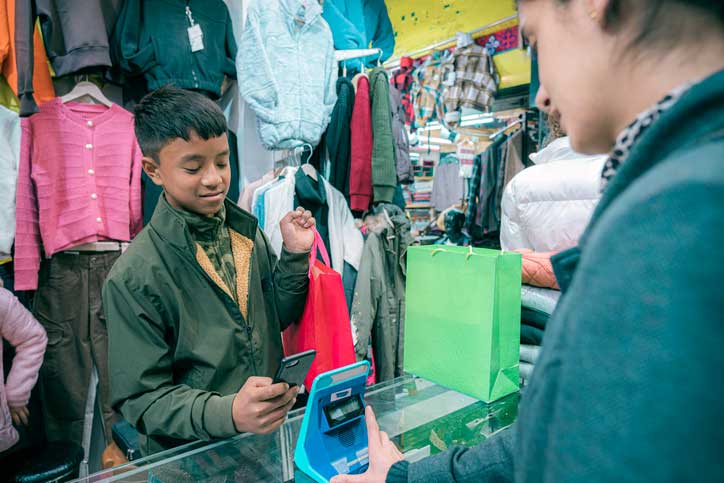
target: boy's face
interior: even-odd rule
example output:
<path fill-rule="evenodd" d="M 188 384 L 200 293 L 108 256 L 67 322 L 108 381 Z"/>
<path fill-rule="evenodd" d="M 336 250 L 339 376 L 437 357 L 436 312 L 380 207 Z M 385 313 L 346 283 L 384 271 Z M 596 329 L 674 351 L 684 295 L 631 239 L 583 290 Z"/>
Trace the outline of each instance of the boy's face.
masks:
<path fill-rule="evenodd" d="M 229 160 L 230 152 L 226 134 L 205 140 L 192 131 L 189 142 L 179 138 L 164 146 L 159 153 L 159 164 L 155 163 L 153 159 L 144 157 L 143 162 L 144 169 L 153 182 L 163 188 L 167 199 L 171 206 L 206 216 L 213 216 L 222 208 L 229 186 L 231 175 Z"/>

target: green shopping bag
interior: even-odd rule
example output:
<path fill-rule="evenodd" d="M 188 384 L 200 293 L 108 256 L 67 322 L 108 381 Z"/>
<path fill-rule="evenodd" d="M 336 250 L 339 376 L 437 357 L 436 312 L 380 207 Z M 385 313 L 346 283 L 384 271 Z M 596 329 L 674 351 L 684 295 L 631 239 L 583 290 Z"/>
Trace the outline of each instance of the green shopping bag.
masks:
<path fill-rule="evenodd" d="M 486 402 L 491 402 L 517 391 L 519 387 L 519 365 L 522 255 L 491 250 L 449 246 L 410 247 L 407 254 L 406 320 L 404 337 L 405 371 Z"/>

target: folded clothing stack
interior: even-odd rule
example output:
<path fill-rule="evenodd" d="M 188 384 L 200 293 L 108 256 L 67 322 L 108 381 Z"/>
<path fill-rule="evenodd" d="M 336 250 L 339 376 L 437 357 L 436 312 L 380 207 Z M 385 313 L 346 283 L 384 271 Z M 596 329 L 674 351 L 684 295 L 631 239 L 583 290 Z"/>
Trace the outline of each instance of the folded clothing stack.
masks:
<path fill-rule="evenodd" d="M 558 303 L 560 296 L 560 291 L 524 285 L 521 292 L 521 328 L 520 371 L 521 381 L 524 386 L 531 376 L 534 366 L 540 353 L 545 328 Z"/>

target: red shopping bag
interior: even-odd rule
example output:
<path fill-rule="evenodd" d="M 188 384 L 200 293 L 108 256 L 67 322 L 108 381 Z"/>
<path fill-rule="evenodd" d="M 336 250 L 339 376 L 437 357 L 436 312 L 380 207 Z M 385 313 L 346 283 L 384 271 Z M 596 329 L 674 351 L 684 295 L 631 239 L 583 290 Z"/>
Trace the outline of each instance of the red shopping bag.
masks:
<path fill-rule="evenodd" d="M 315 229 L 315 240 L 310 254 L 309 273 L 309 289 L 304 312 L 299 322 L 293 324 L 283 332 L 284 351 L 287 356 L 313 349 L 318 353 L 305 380 L 305 386 L 311 389 L 314 378 L 319 374 L 355 363 L 356 358 L 351 331 L 351 325 L 341 275 L 332 269 L 327 251 L 319 233 Z M 316 255 L 319 249 L 323 262 L 317 260 Z"/>

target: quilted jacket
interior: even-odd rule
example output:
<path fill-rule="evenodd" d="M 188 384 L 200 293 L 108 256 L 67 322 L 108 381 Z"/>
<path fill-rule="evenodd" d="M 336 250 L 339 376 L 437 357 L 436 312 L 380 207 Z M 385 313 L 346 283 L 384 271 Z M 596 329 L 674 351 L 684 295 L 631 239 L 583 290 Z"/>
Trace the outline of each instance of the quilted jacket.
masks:
<path fill-rule="evenodd" d="M 247 20 L 239 48 L 239 85 L 242 96 L 257 114 L 259 135 L 266 149 L 290 149 L 307 144 L 317 146 L 328 124 L 336 101 L 337 68 L 331 31 L 321 16 L 322 8 L 316 0 L 252 0 L 249 5 Z"/>
<path fill-rule="evenodd" d="M 505 189 L 502 204 L 501 243 L 503 250 L 529 249 L 539 252 L 561 251 L 575 246 L 589 221 L 600 197 L 600 178 L 606 156 L 583 156 L 572 151 L 568 138 L 561 138 L 530 158 L 537 164 L 517 174 Z"/>

